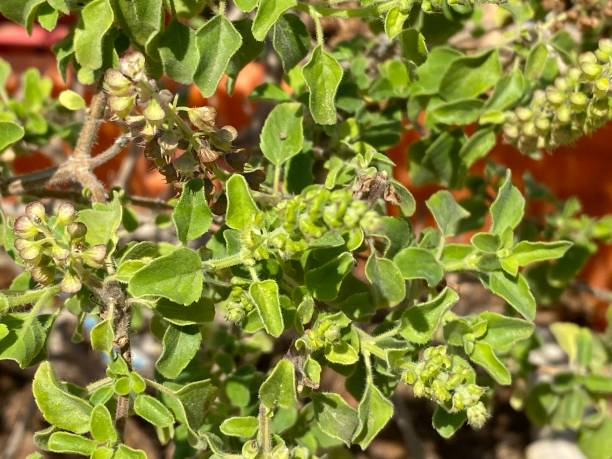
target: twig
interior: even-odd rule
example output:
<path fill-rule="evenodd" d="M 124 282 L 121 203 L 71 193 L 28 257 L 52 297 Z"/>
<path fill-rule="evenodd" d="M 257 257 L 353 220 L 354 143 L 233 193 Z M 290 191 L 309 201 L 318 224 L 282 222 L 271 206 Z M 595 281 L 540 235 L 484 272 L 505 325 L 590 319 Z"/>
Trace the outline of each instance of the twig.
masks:
<path fill-rule="evenodd" d="M 140 154 L 140 149 L 137 142 L 132 143 L 127 156 L 123 161 L 118 171 L 115 179 L 113 185 L 125 188 L 130 177 L 133 171 Z"/>

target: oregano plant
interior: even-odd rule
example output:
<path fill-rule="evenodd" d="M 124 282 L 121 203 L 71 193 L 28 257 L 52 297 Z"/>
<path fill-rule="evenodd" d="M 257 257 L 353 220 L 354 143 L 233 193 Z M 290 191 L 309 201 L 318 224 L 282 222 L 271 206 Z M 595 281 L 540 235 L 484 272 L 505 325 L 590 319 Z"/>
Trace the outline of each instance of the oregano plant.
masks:
<path fill-rule="evenodd" d="M 533 423 L 573 432 L 588 459 L 611 458 L 612 336 L 572 322 L 541 323 L 537 312 L 560 299 L 600 244 L 612 241 L 612 217 L 589 218 L 575 198 L 563 202 L 527 175 L 521 179 L 489 156 L 497 142 L 507 142 L 534 160 L 595 131 L 612 120 L 612 12 L 609 1 L 543 2 L 523 0 L 371 0 L 349 1 L 272 0 L 198 1 L 176 0 L 1 0 L 0 14 L 31 32 L 34 26 L 52 30 L 63 20 L 70 32 L 52 48 L 67 88 L 55 95 L 52 82 L 33 68 L 22 73 L 18 90 L 7 90 L 11 66 L 0 59 L 0 143 L 2 196 L 19 198 L 2 213 L 1 243 L 21 272 L 0 295 L 0 358 L 34 370 L 32 397 L 48 427 L 34 434 L 35 458 L 47 452 L 79 455 L 97 459 L 141 459 L 147 454 L 131 445 L 124 431 L 130 416 L 149 424 L 159 447 L 172 448 L 174 458 L 293 458 L 342 457 L 367 448 L 401 412 L 395 392 L 407 392 L 432 406 L 431 424 L 441 437 L 450 438 L 460 429 L 482 429 L 491 418 L 499 392 L 511 393 L 512 408 L 524 411 Z M 231 93 L 242 70 L 253 61 L 266 65 L 266 81 L 251 93 L 261 117 L 242 130 L 219 122 L 214 104 L 190 107 L 183 94 L 193 84 L 205 98 L 222 88 Z M 74 315 L 73 341 L 87 343 L 105 367 L 105 376 L 81 386 L 60 379 L 47 348 L 57 318 Z M 94 170 L 118 156 L 127 146 L 164 177 L 171 192 L 168 199 L 146 198 L 100 182 Z M 52 167 L 21 175 L 14 172 L 14 159 L 60 144 L 71 154 Z M 397 179 L 398 167 L 387 153 L 412 128 L 420 135 L 407 151 L 410 185 Z M 152 338 L 160 347 L 151 369 L 143 370 L 131 359 L 135 336 Z M 103 122 L 121 132 L 107 149 L 93 156 Z M 553 366 L 532 357 L 553 341 L 565 355 Z M 461 308 L 467 288 L 480 290 L 489 300 Z M 426 184 L 438 185 L 424 202 L 416 201 L 409 188 Z M 545 215 L 530 212 L 530 201 L 544 198 L 552 209 Z M 161 239 L 139 229 L 151 224 L 166 228 Z"/>

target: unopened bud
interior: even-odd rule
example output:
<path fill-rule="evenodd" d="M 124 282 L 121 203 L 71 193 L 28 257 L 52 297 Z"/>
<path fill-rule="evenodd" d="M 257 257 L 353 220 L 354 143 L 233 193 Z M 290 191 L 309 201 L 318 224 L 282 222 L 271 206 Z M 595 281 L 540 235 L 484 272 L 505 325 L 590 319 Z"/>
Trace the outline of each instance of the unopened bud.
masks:
<path fill-rule="evenodd" d="M 69 271 L 65 273 L 65 274 L 60 284 L 60 290 L 65 293 L 71 294 L 76 293 L 81 290 L 82 284 L 80 280 L 76 274 Z"/>
<path fill-rule="evenodd" d="M 588 99 L 586 95 L 580 92 L 575 92 L 570 95 L 570 102 L 575 110 L 582 110 L 587 105 Z"/>
<path fill-rule="evenodd" d="M 119 70 L 113 69 L 106 70 L 103 86 L 106 91 L 111 95 L 118 96 L 124 96 L 129 94 L 132 85 L 131 81 L 122 74 Z"/>
<path fill-rule="evenodd" d="M 35 266 L 31 271 L 32 278 L 37 282 L 41 284 L 46 285 L 51 284 L 55 280 L 55 276 L 56 270 L 51 266 Z"/>
<path fill-rule="evenodd" d="M 165 131 L 158 140 L 158 143 L 162 153 L 167 155 L 171 155 L 178 147 L 178 141 L 179 141 L 178 137 L 175 132 L 169 131 Z"/>
<path fill-rule="evenodd" d="M 144 77 L 145 59 L 143 55 L 138 52 L 134 52 L 122 58 L 120 62 L 120 71 L 127 77 L 133 80 L 140 80 Z"/>
<path fill-rule="evenodd" d="M 530 120 L 532 118 L 533 114 L 533 113 L 529 108 L 525 107 L 517 107 L 516 112 L 517 118 L 521 121 L 525 122 Z"/>
<path fill-rule="evenodd" d="M 165 111 L 155 99 L 151 99 L 144 110 L 143 114 L 150 123 L 158 126 L 165 119 L 166 115 Z"/>
<path fill-rule="evenodd" d="M 63 225 L 67 225 L 73 221 L 76 214 L 75 208 L 72 204 L 67 202 L 63 202 L 58 206 L 56 213 L 56 220 L 58 224 Z"/>
<path fill-rule="evenodd" d="M 46 214 L 45 209 L 42 203 L 38 201 L 27 204 L 25 209 L 25 213 L 32 223 L 37 224 L 41 224 L 45 220 Z"/>
<path fill-rule="evenodd" d="M 75 239 L 83 237 L 87 233 L 87 229 L 86 225 L 81 222 L 73 222 L 68 225 L 66 229 L 71 239 Z"/>
<path fill-rule="evenodd" d="M 202 131 L 207 132 L 211 132 L 214 130 L 215 122 L 217 114 L 216 110 L 212 107 L 205 106 L 203 107 L 193 108 L 188 111 L 188 116 L 192 124 Z"/>
<path fill-rule="evenodd" d="M 67 249 L 56 245 L 54 245 L 51 250 L 51 257 L 55 260 L 59 262 L 62 262 L 66 260 L 70 255 L 70 250 Z"/>
<path fill-rule="evenodd" d="M 121 96 L 111 95 L 109 98 L 109 105 L 113 113 L 119 118 L 124 119 L 130 114 L 134 106 L 135 102 L 135 96 L 128 96 L 130 95 Z"/>
<path fill-rule="evenodd" d="M 19 217 L 15 220 L 14 227 L 14 231 L 17 236 L 26 239 L 34 239 L 39 233 L 37 228 L 27 216 L 24 215 Z"/>
<path fill-rule="evenodd" d="M 559 121 L 564 124 L 569 122 L 571 119 L 571 110 L 569 106 L 565 105 L 563 105 L 556 110 L 556 116 Z"/>
<path fill-rule="evenodd" d="M 599 64 L 593 63 L 588 62 L 588 63 L 581 64 L 581 68 L 584 73 L 588 79 L 592 81 L 597 79 L 601 76 L 603 71 L 603 67 Z"/>
<path fill-rule="evenodd" d="M 89 248 L 85 250 L 82 254 L 82 259 L 85 264 L 91 267 L 97 268 L 103 265 L 107 253 L 107 249 L 104 244 L 100 244 Z"/>

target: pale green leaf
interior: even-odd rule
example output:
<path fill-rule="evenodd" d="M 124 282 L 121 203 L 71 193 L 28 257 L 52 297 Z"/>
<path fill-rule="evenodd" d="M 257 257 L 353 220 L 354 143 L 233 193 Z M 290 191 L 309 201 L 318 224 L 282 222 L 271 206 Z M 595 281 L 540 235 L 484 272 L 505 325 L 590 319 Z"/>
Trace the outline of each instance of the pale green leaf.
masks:
<path fill-rule="evenodd" d="M 101 404 L 94 407 L 91 413 L 90 425 L 90 429 L 92 437 L 99 442 L 108 442 L 106 441 L 114 442 L 117 438 L 117 433 L 114 428 L 113 419 L 109 411 L 105 405 Z"/>
<path fill-rule="evenodd" d="M 495 85 L 502 75 L 502 69 L 501 64 L 497 50 L 493 50 L 477 56 L 463 57 L 453 61 L 446 72 L 440 84 L 440 96 L 448 101 L 475 97 L 478 96 L 488 89 Z"/>
<path fill-rule="evenodd" d="M 69 453 L 87 456 L 93 453 L 96 448 L 96 442 L 83 436 L 67 432 L 53 432 L 49 438 L 47 446 L 50 451 L 58 453 Z"/>
<path fill-rule="evenodd" d="M 534 297 L 525 278 L 521 273 L 513 277 L 502 271 L 495 271 L 488 274 L 482 274 L 480 277 L 482 284 L 493 293 L 507 301 L 511 306 L 525 318 L 531 321 L 535 318 L 536 306 Z"/>
<path fill-rule="evenodd" d="M 273 47 L 280 57 L 283 67 L 286 72 L 296 66 L 308 53 L 310 45 L 310 36 L 304 23 L 298 16 L 291 14 L 282 15 L 273 27 Z"/>
<path fill-rule="evenodd" d="M 84 98 L 74 91 L 70 90 L 63 90 L 59 95 L 58 100 L 60 104 L 69 110 L 75 111 L 83 109 L 86 106 Z"/>
<path fill-rule="evenodd" d="M 270 113 L 266 119 L 261 134 L 260 143 L 260 147 L 265 157 L 273 164 L 278 167 L 300 152 L 303 147 L 304 141 L 302 107 L 301 103 L 291 103 L 278 104 Z"/>
<path fill-rule="evenodd" d="M 372 382 L 368 382 L 358 407 L 358 414 L 359 424 L 352 440 L 356 443 L 364 450 L 368 447 L 371 442 L 386 425 L 393 415 L 394 410 L 392 402 L 385 397 L 378 388 Z"/>
<path fill-rule="evenodd" d="M 167 379 L 176 379 L 180 374 L 194 358 L 200 348 L 202 337 L 199 327 L 193 326 L 178 327 L 171 324 L 167 328 L 162 341 L 162 352 L 155 364 L 156 369 Z"/>
<path fill-rule="evenodd" d="M 509 371 L 496 355 L 491 345 L 485 342 L 478 341 L 474 343 L 474 348 L 469 357 L 473 361 L 482 367 L 494 378 L 497 383 L 504 385 L 509 385 L 511 382 L 511 375 Z"/>
<path fill-rule="evenodd" d="M 291 409 L 296 407 L 297 403 L 295 372 L 294 366 L 288 359 L 282 359 L 277 364 L 267 378 L 262 384 L 259 389 L 259 397 L 261 402 L 269 409 L 273 410 L 278 408 L 285 409 Z"/>
<path fill-rule="evenodd" d="M 253 22 L 252 31 L 253 29 L 253 36 L 259 41 L 263 41 L 265 38 L 268 32 L 286 10 L 297 5 L 297 0 L 259 0 L 257 12 Z"/>
<path fill-rule="evenodd" d="M 425 249 L 416 247 L 408 247 L 399 251 L 395 256 L 393 260 L 395 264 L 399 269 L 401 276 L 405 279 L 425 279 L 430 286 L 435 286 L 441 281 L 444 275 L 444 271 L 442 266 L 431 252 Z"/>
<path fill-rule="evenodd" d="M 9 121 L 0 121 L 0 151 L 1 151 L 23 138 L 25 130 L 19 125 L 13 122 Z"/>
<path fill-rule="evenodd" d="M 226 183 L 228 205 L 226 215 L 226 223 L 230 228 L 237 229 L 243 229 L 252 223 L 258 212 L 257 206 L 250 193 L 248 185 L 245 179 L 242 175 L 234 174 Z"/>
<path fill-rule="evenodd" d="M 110 29 L 114 20 L 114 12 L 109 0 L 93 0 L 88 3 L 81 12 L 81 20 L 74 33 L 74 42 L 75 56 L 78 63 L 83 67 L 89 70 L 96 70 L 102 67 L 103 61 L 103 40 L 105 35 Z"/>
<path fill-rule="evenodd" d="M 450 192 L 446 190 L 442 190 L 435 193 L 426 201 L 426 205 L 434 217 L 437 224 L 444 236 L 452 236 L 457 233 L 459 222 L 471 214 L 458 204 Z"/>
<path fill-rule="evenodd" d="M 169 427 L 174 423 L 174 419 L 169 409 L 161 402 L 152 396 L 144 394 L 139 394 L 134 401 L 134 410 L 136 414 L 151 424 L 159 428 Z"/>
<path fill-rule="evenodd" d="M 440 325 L 443 316 L 459 299 L 458 293 L 446 286 L 443 291 L 435 298 L 427 302 L 415 305 L 406 310 L 402 316 L 400 332 L 401 336 L 411 342 L 418 344 L 425 344 L 430 340 Z"/>
<path fill-rule="evenodd" d="M 284 326 L 283 317 L 281 311 L 278 286 L 274 280 L 269 279 L 264 281 L 252 283 L 249 288 L 249 293 L 253 300 L 260 318 L 267 332 L 274 337 L 280 336 L 284 330 Z"/>
<path fill-rule="evenodd" d="M 164 73 L 174 80 L 180 83 L 189 84 L 193 81 L 195 73 L 201 58 L 195 31 L 192 28 L 181 23 L 174 19 L 158 36 L 157 46 Z M 213 49 L 209 49 L 208 54 L 215 54 Z"/>
<path fill-rule="evenodd" d="M 313 403 L 317 425 L 321 430 L 336 439 L 342 441 L 345 445 L 350 446 L 351 440 L 359 424 L 359 421 L 356 410 L 349 405 L 339 394 L 332 392 L 314 393 Z"/>
<path fill-rule="evenodd" d="M 365 268 L 365 275 L 372 285 L 376 297 L 383 305 L 391 307 L 396 305 L 402 301 L 406 295 L 405 283 L 403 273 L 394 262 L 385 258 L 379 258 L 373 253 L 368 259 Z"/>
<path fill-rule="evenodd" d="M 512 184 L 511 175 L 511 171 L 508 169 L 504 180 L 499 190 L 496 198 L 491 207 L 490 211 L 493 221 L 491 231 L 503 237 L 504 232 L 509 229 L 514 230 L 518 225 L 522 219 L 524 212 L 525 200 L 519 190 Z"/>
<path fill-rule="evenodd" d="M 314 120 L 317 124 L 328 125 L 336 124 L 336 118 L 335 97 L 343 75 L 343 70 L 341 66 L 333 56 L 325 51 L 320 45 L 314 50 L 310 59 L 303 69 L 303 73 L 304 79 L 309 90 L 309 105 L 310 111 Z"/>
<path fill-rule="evenodd" d="M 172 218 L 174 222 L 179 240 L 184 244 L 201 236 L 208 230 L 212 221 L 212 214 L 209 208 L 204 195 L 204 182 L 199 179 L 193 179 L 183 185 L 183 189 L 179 200 L 176 205 L 172 214 Z"/>

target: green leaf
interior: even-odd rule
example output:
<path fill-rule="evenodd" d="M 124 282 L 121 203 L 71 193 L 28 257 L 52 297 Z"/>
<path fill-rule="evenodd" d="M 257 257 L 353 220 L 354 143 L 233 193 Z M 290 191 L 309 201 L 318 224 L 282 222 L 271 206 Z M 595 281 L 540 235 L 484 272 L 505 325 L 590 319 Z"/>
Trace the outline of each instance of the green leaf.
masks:
<path fill-rule="evenodd" d="M 409 15 L 399 7 L 394 7 L 388 11 L 385 17 L 384 26 L 385 32 L 389 39 L 393 39 L 402 32 L 404 24 Z"/>
<path fill-rule="evenodd" d="M 83 436 L 65 432 L 53 432 L 49 438 L 47 445 L 50 451 L 60 453 L 69 453 L 88 456 L 96 449 L 96 442 Z"/>
<path fill-rule="evenodd" d="M 466 125 L 472 123 L 477 120 L 482 110 L 484 102 L 480 99 L 471 98 L 458 100 L 445 103 L 435 106 L 428 114 L 427 120 L 436 124 L 457 125 Z"/>
<path fill-rule="evenodd" d="M 94 407 L 91 413 L 90 424 L 90 429 L 92 437 L 97 441 L 102 443 L 109 442 L 115 442 L 117 439 L 117 434 L 114 427 L 113 420 L 109 411 L 105 405 L 101 404 Z"/>
<path fill-rule="evenodd" d="M 59 16 L 59 12 L 50 5 L 48 4 L 42 4 L 37 13 L 37 19 L 42 28 L 48 31 L 53 31 L 56 27 Z"/>
<path fill-rule="evenodd" d="M 269 279 L 264 281 L 252 283 L 249 288 L 249 293 L 253 300 L 260 318 L 267 332 L 274 337 L 278 337 L 284 332 L 284 326 L 283 317 L 281 311 L 278 286 L 274 280 Z"/>
<path fill-rule="evenodd" d="M 260 144 L 261 151 L 268 160 L 277 167 L 281 165 L 297 154 L 302 150 L 304 142 L 302 108 L 302 104 L 296 102 L 278 104 L 270 113 L 266 119 L 261 133 Z"/>
<path fill-rule="evenodd" d="M 116 452 L 112 449 L 108 447 L 102 446 L 100 446 L 95 449 L 93 453 L 91 454 L 90 459 L 112 459 L 115 453 Z"/>
<path fill-rule="evenodd" d="M 566 322 L 558 322 L 551 324 L 550 329 L 558 344 L 568 356 L 571 363 L 575 362 L 577 354 L 577 342 L 580 331 L 580 327 L 574 323 Z"/>
<path fill-rule="evenodd" d="M 159 428 L 169 427 L 175 422 L 171 412 L 159 400 L 149 395 L 141 394 L 136 397 L 134 404 L 134 410 L 136 414 L 151 424 Z"/>
<path fill-rule="evenodd" d="M 60 104 L 69 110 L 75 111 L 83 109 L 86 105 L 85 101 L 82 96 L 74 91 L 70 90 L 63 90 L 59 95 L 58 100 Z"/>
<path fill-rule="evenodd" d="M 402 272 L 394 262 L 385 258 L 379 258 L 373 253 L 368 259 L 365 268 L 365 273 L 373 288 L 376 293 L 376 297 L 380 299 L 383 304 L 390 307 L 397 305 L 405 298 L 406 294 L 405 284 Z"/>
<path fill-rule="evenodd" d="M 219 15 L 211 19 L 202 26 L 197 32 L 197 43 L 200 53 L 200 57 L 199 64 L 195 73 L 194 81 L 204 97 L 208 97 L 214 94 L 221 78 L 226 70 L 233 55 L 240 49 L 242 42 L 242 36 L 225 16 Z"/>
<path fill-rule="evenodd" d="M 485 232 L 481 232 L 474 234 L 471 239 L 471 244 L 477 249 L 481 251 L 486 253 L 490 253 L 494 254 L 499 250 L 502 243 L 500 237 L 496 234 Z"/>
<path fill-rule="evenodd" d="M 330 362 L 335 363 L 341 365 L 351 365 L 355 363 L 359 360 L 359 355 L 357 351 L 354 347 L 343 341 L 339 341 L 327 347 L 326 348 L 324 354 L 326 359 Z"/>
<path fill-rule="evenodd" d="M 496 355 L 491 345 L 485 342 L 479 341 L 474 343 L 474 348 L 469 357 L 473 361 L 485 369 L 499 384 L 508 385 L 511 383 L 511 375 L 509 371 L 499 359 Z"/>
<path fill-rule="evenodd" d="M 519 190 L 512 184 L 511 177 L 511 171 L 508 169 L 504 180 L 498 192 L 497 196 L 490 209 L 493 221 L 491 231 L 503 237 L 505 231 L 509 229 L 514 230 L 518 225 L 522 219 L 524 213 L 525 201 Z"/>
<path fill-rule="evenodd" d="M 505 300 L 518 312 L 525 318 L 531 321 L 535 318 L 536 306 L 534 297 L 525 278 L 521 273 L 513 277 L 502 271 L 495 271 L 488 274 L 483 274 L 479 277 L 483 285 L 492 292 Z"/>
<path fill-rule="evenodd" d="M 138 271 L 129 281 L 128 290 L 133 296 L 160 296 L 181 304 L 188 305 L 197 301 L 201 296 L 203 285 L 203 277 L 200 258 L 197 252 L 187 248 L 180 248 L 165 256 L 155 259 L 146 266 Z"/>
<path fill-rule="evenodd" d="M 350 446 L 351 440 L 359 424 L 359 420 L 356 412 L 338 393 L 324 392 L 322 393 L 315 393 L 313 397 L 313 403 L 317 425 L 320 429 L 328 435 L 343 442 L 346 446 Z"/>
<path fill-rule="evenodd" d="M 30 313 L 13 313 L 0 316 L 0 324 L 5 326 L 8 330 L 8 334 L 0 340 L 0 360 L 7 359 L 13 360 L 18 363 L 21 368 L 26 368 L 38 362 L 45 354 L 45 344 L 50 330 L 55 320 L 56 315 L 37 315 Z"/>
<path fill-rule="evenodd" d="M 235 173 L 226 183 L 228 205 L 226 215 L 226 223 L 230 228 L 237 229 L 242 229 L 250 225 L 253 221 L 258 212 L 257 206 L 250 193 L 247 182 L 243 176 Z"/>
<path fill-rule="evenodd" d="M 414 85 L 412 91 L 413 95 L 430 95 L 438 93 L 441 82 L 448 69 L 454 62 L 462 57 L 461 53 L 453 48 L 441 47 L 436 47 L 429 54 L 425 63 L 418 68 L 417 72 L 418 80 Z"/>
<path fill-rule="evenodd" d="M 286 10 L 297 5 L 297 0 L 259 0 L 258 9 L 252 25 L 253 36 L 259 41 L 263 41 L 268 32 Z"/>
<path fill-rule="evenodd" d="M 487 329 L 486 333 L 480 340 L 488 344 L 494 349 L 496 353 L 505 353 L 511 351 L 515 344 L 528 338 L 533 334 L 534 328 L 534 324 L 521 319 L 508 317 L 492 312 L 487 312 L 480 313 L 480 317 L 487 321 Z"/>
<path fill-rule="evenodd" d="M 297 403 L 297 399 L 295 383 L 295 369 L 292 363 L 288 359 L 283 359 L 279 361 L 270 374 L 260 387 L 259 392 L 259 396 L 261 403 L 269 409 L 291 409 L 296 407 Z"/>
<path fill-rule="evenodd" d="M 478 160 L 485 157 L 493 148 L 496 144 L 497 140 L 494 129 L 489 128 L 481 128 L 472 134 L 464 144 L 460 150 L 459 155 L 467 170 Z"/>
<path fill-rule="evenodd" d="M 414 197 L 410 191 L 402 184 L 395 180 L 390 180 L 393 187 L 399 196 L 399 206 L 403 216 L 408 217 L 413 215 L 416 209 L 416 202 Z"/>
<path fill-rule="evenodd" d="M 257 6 L 258 0 L 234 0 L 234 2 L 238 8 L 244 12 L 249 12 L 251 11 Z"/>
<path fill-rule="evenodd" d="M 79 211 L 77 220 L 85 224 L 87 228 L 87 232 L 85 236 L 85 241 L 92 246 L 100 244 L 108 245 L 109 242 L 117 240 L 117 232 L 122 220 L 122 206 L 117 194 L 111 202 L 105 203 L 94 203 L 91 209 L 86 209 Z"/>
<path fill-rule="evenodd" d="M 92 348 L 95 350 L 108 353 L 111 353 L 115 337 L 113 327 L 112 319 L 107 319 L 97 323 L 91 330 L 90 335 Z"/>
<path fill-rule="evenodd" d="M 242 416 L 240 417 L 232 417 L 223 421 L 219 427 L 220 431 L 224 434 L 228 436 L 244 438 L 250 438 L 254 436 L 258 429 L 258 418 L 251 416 Z"/>
<path fill-rule="evenodd" d="M 117 19 L 123 29 L 133 42 L 143 47 L 148 43 L 150 39 L 160 31 L 163 23 L 163 0 L 116 0 L 116 6 Z"/>
<path fill-rule="evenodd" d="M 514 69 L 511 73 L 500 79 L 491 96 L 487 101 L 485 105 L 485 110 L 506 110 L 516 104 L 523 96 L 526 86 L 525 78 L 519 69 Z"/>
<path fill-rule="evenodd" d="M 400 332 L 401 336 L 411 342 L 418 344 L 424 344 L 429 341 L 440 325 L 443 316 L 459 299 L 458 293 L 446 286 L 443 291 L 435 298 L 427 302 L 415 305 L 406 310 L 402 316 Z"/>
<path fill-rule="evenodd" d="M 175 207 L 172 214 L 172 218 L 176 227 L 178 238 L 184 244 L 199 237 L 207 232 L 212 222 L 212 214 L 209 208 L 204 195 L 204 182 L 200 179 L 193 179 L 183 185 L 183 189 L 180 198 Z"/>
<path fill-rule="evenodd" d="M 182 326 L 207 323 L 213 321 L 214 317 L 214 305 L 210 300 L 202 299 L 189 305 L 178 304 L 162 298 L 157 303 L 154 307 L 155 311 L 167 321 L 178 326 Z"/>
<path fill-rule="evenodd" d="M 548 54 L 547 44 L 539 43 L 532 48 L 527 58 L 525 65 L 525 77 L 527 81 L 537 81 L 542 75 L 546 66 Z"/>
<path fill-rule="evenodd" d="M 364 450 L 368 447 L 370 443 L 384 427 L 392 417 L 394 411 L 392 402 L 387 399 L 373 383 L 369 380 L 358 406 L 358 414 L 359 424 L 352 441 L 355 442 Z"/>
<path fill-rule="evenodd" d="M 133 449 L 125 445 L 120 445 L 114 454 L 113 459 L 147 459 L 147 455 L 144 451 L 140 450 Z"/>
<path fill-rule="evenodd" d="M 337 257 L 314 269 L 309 270 L 305 276 L 305 285 L 312 293 L 315 298 L 324 301 L 332 300 L 337 297 L 342 281 L 352 269 L 354 264 L 353 256 L 349 252 L 344 252 Z"/>
<path fill-rule="evenodd" d="M 67 430 L 79 434 L 88 432 L 92 407 L 88 402 L 65 391 L 56 378 L 51 367 L 50 363 L 45 361 L 40 364 L 34 376 L 32 387 L 32 391 L 37 405 L 45 420 L 57 428 Z"/>
<path fill-rule="evenodd" d="M 199 327 L 195 326 L 178 327 L 170 324 L 164 334 L 162 346 L 162 352 L 155 364 L 156 369 L 167 379 L 176 379 L 193 359 L 197 353 L 201 345 L 202 337 Z"/>
<path fill-rule="evenodd" d="M 582 381 L 585 388 L 590 392 L 598 394 L 612 394 L 612 377 L 598 374 L 589 374 L 583 376 Z"/>
<path fill-rule="evenodd" d="M 11 145 L 23 138 L 25 130 L 19 125 L 15 123 L 8 121 L 0 121 L 0 151 L 2 151 Z"/>
<path fill-rule="evenodd" d="M 292 14 L 286 14 L 281 16 L 274 26 L 273 31 L 273 46 L 280 58 L 284 71 L 287 72 L 298 64 L 308 53 L 310 45 L 310 36 L 304 23 L 300 18 Z"/>
<path fill-rule="evenodd" d="M 92 0 L 81 10 L 81 19 L 74 33 L 74 42 L 75 56 L 78 63 L 83 67 L 90 70 L 96 70 L 102 67 L 103 61 L 103 42 L 105 34 L 110 30 L 114 20 L 114 12 L 109 0 Z"/>
<path fill-rule="evenodd" d="M 444 236 L 454 236 L 457 232 L 460 221 L 469 216 L 471 214 L 458 204 L 450 192 L 446 190 L 441 190 L 432 195 L 425 203 L 432 214 L 437 224 Z"/>
<path fill-rule="evenodd" d="M 456 413 L 450 413 L 440 406 L 436 406 L 432 420 L 432 425 L 437 432 L 445 439 L 451 438 L 464 424 L 466 421 L 466 413 L 463 411 Z"/>
<path fill-rule="evenodd" d="M 208 413 L 208 410 L 211 404 L 215 399 L 217 392 L 217 388 L 212 385 L 211 380 L 205 380 L 193 382 L 183 386 L 172 394 L 171 390 L 160 393 L 164 402 L 172 411 L 179 422 L 187 426 L 193 432 L 201 427 Z"/>
<path fill-rule="evenodd" d="M 520 267 L 526 266 L 532 263 L 561 258 L 574 243 L 567 241 L 543 242 L 538 242 L 520 241 L 512 250 L 512 254 L 511 256 Z"/>
<path fill-rule="evenodd" d="M 414 62 L 419 65 L 426 61 L 428 52 L 424 36 L 417 30 L 412 27 L 401 32 L 399 39 L 401 54 L 404 59 Z"/>
<path fill-rule="evenodd" d="M 440 96 L 448 101 L 475 97 L 478 96 L 488 89 L 495 85 L 502 75 L 502 70 L 498 52 L 495 50 L 477 56 L 463 57 L 454 61 L 448 68 L 440 84 Z"/>
<path fill-rule="evenodd" d="M 251 20 L 246 18 L 234 22 L 233 25 L 240 34 L 242 39 L 242 43 L 240 48 L 232 57 L 227 67 L 226 72 L 229 78 L 228 82 L 228 92 L 232 92 L 233 84 L 230 80 L 235 80 L 242 69 L 259 55 L 264 48 L 264 44 L 258 41 L 253 37 L 251 28 L 252 22 Z"/>
<path fill-rule="evenodd" d="M 199 48 L 199 41 L 194 30 L 174 19 L 158 37 L 157 46 L 164 73 L 177 82 L 185 84 L 190 84 L 193 80 L 201 58 Z M 210 48 L 207 54 L 214 55 L 216 52 L 209 52 L 214 48 Z M 199 87 L 201 83 L 196 82 Z"/>
<path fill-rule="evenodd" d="M 433 287 L 441 281 L 444 275 L 444 271 L 442 265 L 438 262 L 433 254 L 428 250 L 416 247 L 406 247 L 396 254 L 393 260 L 395 264 L 399 269 L 401 276 L 405 279 L 425 279 L 429 285 Z"/>
<path fill-rule="evenodd" d="M 320 45 L 314 49 L 310 59 L 303 69 L 303 73 L 304 79 L 309 90 L 309 105 L 310 111 L 314 120 L 317 124 L 328 125 L 336 124 L 336 118 L 335 97 L 343 75 L 343 70 L 341 66 L 333 56 L 325 51 Z"/>
<path fill-rule="evenodd" d="M 608 417 L 602 424 L 593 429 L 589 428 L 581 428 L 578 435 L 578 444 L 581 450 L 584 452 L 588 459 L 610 459 L 610 451 L 612 451 L 612 418 Z"/>
<path fill-rule="evenodd" d="M 40 5 L 44 3 L 45 0 L 3 0 L 0 3 L 0 13 L 7 18 L 26 27 L 28 33 L 31 33 L 32 25 L 35 18 L 36 12 Z"/>

